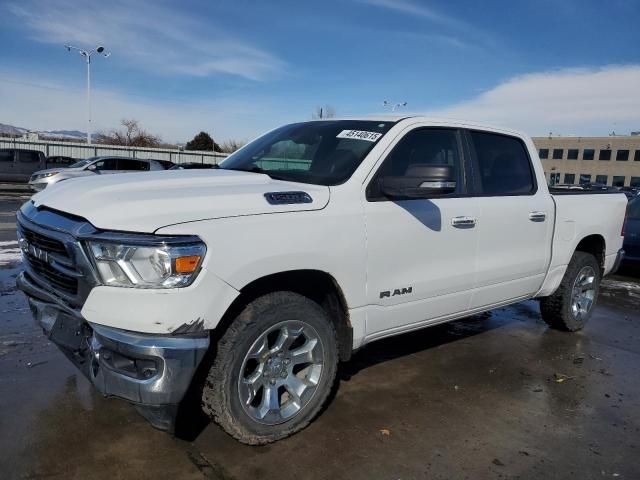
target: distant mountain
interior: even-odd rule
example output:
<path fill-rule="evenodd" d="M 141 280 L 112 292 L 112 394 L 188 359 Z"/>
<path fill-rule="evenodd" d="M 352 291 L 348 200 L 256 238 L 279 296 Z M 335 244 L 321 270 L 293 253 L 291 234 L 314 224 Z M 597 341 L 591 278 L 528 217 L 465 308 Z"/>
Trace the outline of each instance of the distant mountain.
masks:
<path fill-rule="evenodd" d="M 28 130 L 23 128 L 13 126 L 13 125 L 4 124 L 0 123 L 0 134 L 17 135 L 21 135 L 28 132 Z"/>
<path fill-rule="evenodd" d="M 82 138 L 86 138 L 86 134 L 87 133 L 76 130 L 53 130 L 55 131 L 39 132 L 40 133 L 54 136 L 73 137 Z"/>
<path fill-rule="evenodd" d="M 47 139 L 53 139 L 82 140 L 86 139 L 86 133 L 76 130 L 64 130 L 42 131 L 36 131 L 11 125 L 0 123 L 0 134 L 11 135 L 22 135 L 31 132 L 37 133 L 40 138 Z"/>

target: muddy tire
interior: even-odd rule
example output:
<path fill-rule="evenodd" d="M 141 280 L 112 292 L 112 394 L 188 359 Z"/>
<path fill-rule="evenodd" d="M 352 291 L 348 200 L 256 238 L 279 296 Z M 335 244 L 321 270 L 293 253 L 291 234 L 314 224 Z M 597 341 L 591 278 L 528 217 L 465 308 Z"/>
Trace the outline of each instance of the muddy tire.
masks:
<path fill-rule="evenodd" d="M 338 355 L 335 329 L 327 314 L 318 304 L 303 296 L 290 292 L 277 292 L 262 296 L 253 301 L 234 319 L 217 344 L 217 351 L 203 388 L 202 403 L 203 411 L 230 435 L 245 444 L 258 445 L 269 443 L 289 436 L 305 428 L 316 416 L 329 396 L 335 379 Z"/>
<path fill-rule="evenodd" d="M 553 328 L 561 330 L 574 332 L 582 329 L 590 317 L 596 304 L 600 285 L 600 267 L 595 257 L 589 253 L 576 251 L 570 262 L 560 285 L 553 295 L 541 299 L 540 304 L 542 317 L 547 324 Z"/>

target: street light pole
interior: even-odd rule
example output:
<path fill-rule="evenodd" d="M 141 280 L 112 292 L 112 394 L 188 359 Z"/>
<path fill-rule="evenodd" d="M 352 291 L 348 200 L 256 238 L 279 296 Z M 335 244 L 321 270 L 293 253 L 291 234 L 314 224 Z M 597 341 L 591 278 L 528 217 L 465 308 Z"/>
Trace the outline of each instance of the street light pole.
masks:
<path fill-rule="evenodd" d="M 75 50 L 82 56 L 85 58 L 87 70 L 87 107 L 88 119 L 87 140 L 87 144 L 91 144 L 92 117 L 91 100 L 91 76 L 90 72 L 91 62 L 91 56 L 95 53 L 102 54 L 105 58 L 110 56 L 110 52 L 105 52 L 105 48 L 103 46 L 99 46 L 90 51 L 69 45 L 65 45 L 68 51 Z"/>

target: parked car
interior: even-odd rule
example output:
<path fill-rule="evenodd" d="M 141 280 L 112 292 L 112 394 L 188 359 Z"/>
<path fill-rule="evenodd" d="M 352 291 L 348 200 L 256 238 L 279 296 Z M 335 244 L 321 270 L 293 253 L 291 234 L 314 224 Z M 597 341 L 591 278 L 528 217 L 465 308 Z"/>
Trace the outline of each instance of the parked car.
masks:
<path fill-rule="evenodd" d="M 43 170 L 34 173 L 29 180 L 29 184 L 32 190 L 36 191 L 40 191 L 51 185 L 68 179 L 98 175 L 133 172 L 165 170 L 163 164 L 159 161 L 123 157 L 107 156 L 100 156 L 78 161 L 66 168 L 55 168 Z"/>
<path fill-rule="evenodd" d="M 159 163 L 164 169 L 168 170 L 175 166 L 176 164 L 170 161 L 166 160 L 149 159 Z"/>
<path fill-rule="evenodd" d="M 627 209 L 627 219 L 624 230 L 624 240 L 625 260 L 625 264 L 640 265 L 640 196 L 635 196 L 629 201 Z"/>
<path fill-rule="evenodd" d="M 217 168 L 217 165 L 213 164 L 204 163 L 190 162 L 186 162 L 184 163 L 176 164 L 169 169 L 174 170 L 195 169 L 206 169 Z"/>
<path fill-rule="evenodd" d="M 0 149 L 0 181 L 11 182 L 27 182 L 33 172 L 43 169 L 46 165 L 44 153 L 39 151 L 23 149 Z"/>
<path fill-rule="evenodd" d="M 66 156 L 50 156 L 46 158 L 46 169 L 57 168 L 62 168 L 67 167 L 77 162 L 79 160 L 74 158 Z"/>
<path fill-rule="evenodd" d="M 416 117 L 326 120 L 292 124 L 273 130 L 228 157 L 217 169 L 168 175 L 159 172 L 114 177 L 100 175 L 36 194 L 17 214 L 19 242 L 26 261 L 16 284 L 27 296 L 36 321 L 103 394 L 132 401 L 154 426 L 171 431 L 186 391 L 200 392 L 203 411 L 233 437 L 246 444 L 265 444 L 288 436 L 304 428 L 321 410 L 333 387 L 338 361 L 348 361 L 354 351 L 373 341 L 529 299 L 540 299 L 541 316 L 552 328 L 580 331 L 593 313 L 602 276 L 615 271 L 622 257 L 622 232 L 627 201 L 621 193 L 564 190 L 550 195 L 536 148 L 528 137 L 509 130 Z"/>

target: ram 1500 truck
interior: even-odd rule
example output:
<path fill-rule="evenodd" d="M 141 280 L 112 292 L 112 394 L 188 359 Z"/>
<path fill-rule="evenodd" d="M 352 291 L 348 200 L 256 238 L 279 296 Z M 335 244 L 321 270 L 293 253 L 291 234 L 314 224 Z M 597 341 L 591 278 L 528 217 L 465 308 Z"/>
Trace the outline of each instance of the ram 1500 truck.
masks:
<path fill-rule="evenodd" d="M 270 131 L 228 157 L 217 169 L 148 172 L 75 179 L 62 182 L 34 196 L 18 212 L 18 235 L 26 268 L 17 281 L 43 331 L 84 373 L 101 393 L 131 401 L 156 427 L 172 431 L 181 401 L 195 392 L 205 413 L 233 437 L 246 444 L 265 444 L 302 430 L 320 411 L 334 383 L 338 364 L 368 342 L 529 299 L 539 299 L 542 318 L 552 327 L 570 331 L 580 330 L 593 312 L 601 278 L 615 270 L 622 257 L 623 227 L 627 200 L 623 194 L 576 192 L 550 194 L 536 149 L 529 138 L 513 131 L 472 124 L 409 117 L 324 120 L 292 124 Z"/>

